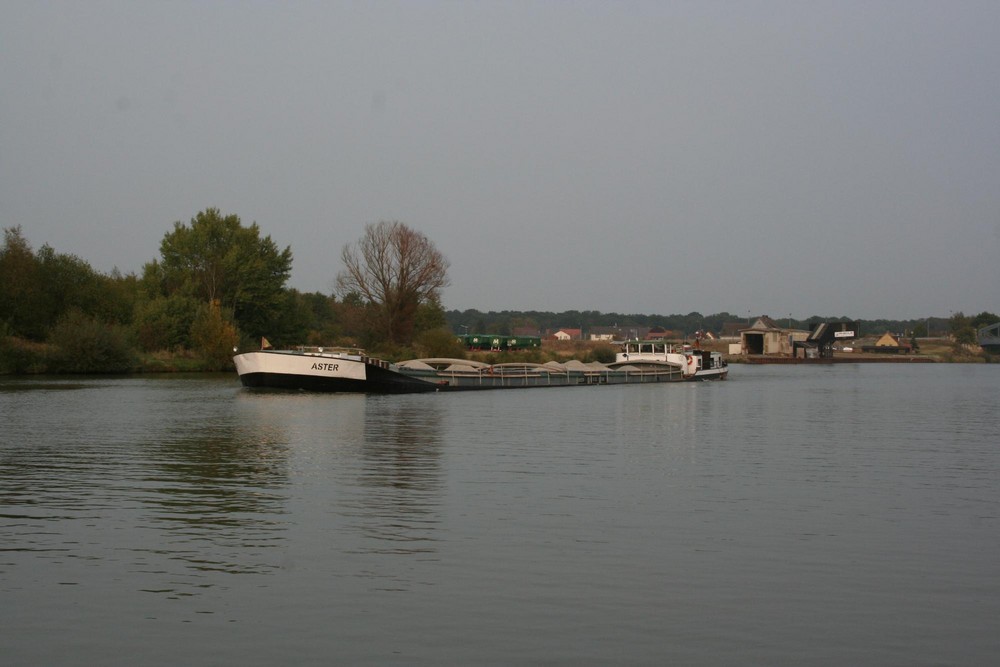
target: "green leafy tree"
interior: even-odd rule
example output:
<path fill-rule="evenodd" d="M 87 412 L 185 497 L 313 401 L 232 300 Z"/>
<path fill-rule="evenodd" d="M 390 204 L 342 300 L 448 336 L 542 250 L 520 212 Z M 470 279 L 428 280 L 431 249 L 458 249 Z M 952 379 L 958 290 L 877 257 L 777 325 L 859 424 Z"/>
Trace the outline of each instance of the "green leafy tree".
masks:
<path fill-rule="evenodd" d="M 95 314 L 106 321 L 124 325 L 130 325 L 134 316 L 136 306 L 140 299 L 139 278 L 133 273 L 123 275 L 116 267 L 109 275 L 98 274 L 99 282 L 98 289 L 99 291 Z"/>
<path fill-rule="evenodd" d="M 361 239 L 354 244 L 343 247 L 342 258 L 345 267 L 337 276 L 338 290 L 343 298 L 356 295 L 369 307 L 371 333 L 382 338 L 390 345 L 407 344 L 412 341 L 417 328 L 420 306 L 439 302 L 440 291 L 449 284 L 447 274 L 448 262 L 427 237 L 397 221 L 382 221 L 367 226 Z"/>
<path fill-rule="evenodd" d="M 280 251 L 269 235 L 262 238 L 256 223 L 244 227 L 237 215 L 223 216 L 218 209 L 210 208 L 199 213 L 187 224 L 176 222 L 173 231 L 165 235 L 160 246 L 161 258 L 144 266 L 143 284 L 165 296 L 178 293 L 195 298 L 206 304 L 218 303 L 222 309 L 231 309 L 236 326 L 251 337 L 266 335 L 269 328 L 277 322 L 286 305 L 287 294 L 284 286 L 291 273 L 292 255 L 289 246 Z"/>
<path fill-rule="evenodd" d="M 277 346 L 292 343 L 307 343 L 313 345 L 334 345 L 343 334 L 342 328 L 339 320 L 336 300 L 332 297 L 318 293 L 302 293 L 290 288 L 283 312 L 276 327 L 272 328 L 268 340 Z"/>
<path fill-rule="evenodd" d="M 129 286 L 120 276 L 105 276 L 94 271 L 85 261 L 74 255 L 57 252 L 46 244 L 37 253 L 33 253 L 19 227 L 4 229 L 4 243 L 0 251 L 0 321 L 6 323 L 11 334 L 37 341 L 44 340 L 58 321 L 72 308 L 101 320 L 127 325 L 131 309 L 128 303 Z"/>
<path fill-rule="evenodd" d="M 447 321 L 444 312 L 437 295 L 435 294 L 419 306 L 415 315 L 414 328 L 416 332 L 421 332 L 443 328 L 447 327 Z"/>
<path fill-rule="evenodd" d="M 43 323 L 36 312 L 37 297 L 39 290 L 37 279 L 38 261 L 19 227 L 4 228 L 4 242 L 0 252 L 0 322 L 4 323 L 10 335 L 18 335 L 41 339 L 45 332 Z"/>
<path fill-rule="evenodd" d="M 971 344 L 976 342 L 976 331 L 972 324 L 972 319 L 966 316 L 962 312 L 958 312 L 951 316 L 949 323 L 952 335 L 956 343 L 963 344 Z"/>
<path fill-rule="evenodd" d="M 138 344 L 142 350 L 149 352 L 161 350 L 177 350 L 191 347 L 191 329 L 201 304 L 197 299 L 178 293 L 168 296 L 142 300 L 136 305 L 133 326 Z"/>
<path fill-rule="evenodd" d="M 233 324 L 227 320 L 222 310 L 216 303 L 201 305 L 191 328 L 191 339 L 193 348 L 197 351 L 201 358 L 206 370 L 219 371 L 228 369 L 232 367 L 231 359 L 234 347 L 239 344 L 239 334 Z"/>
<path fill-rule="evenodd" d="M 77 309 L 85 314 L 105 320 L 106 279 L 92 269 L 88 263 L 75 255 L 55 252 L 50 246 L 44 244 L 37 254 L 38 262 L 37 278 L 39 285 L 39 312 L 43 319 L 47 330 L 71 309 Z"/>

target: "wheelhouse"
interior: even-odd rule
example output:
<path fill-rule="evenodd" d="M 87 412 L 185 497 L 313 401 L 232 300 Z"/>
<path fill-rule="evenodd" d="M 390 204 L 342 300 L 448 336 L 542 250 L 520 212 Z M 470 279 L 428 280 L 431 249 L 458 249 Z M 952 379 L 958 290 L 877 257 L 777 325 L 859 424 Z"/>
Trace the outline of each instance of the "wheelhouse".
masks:
<path fill-rule="evenodd" d="M 668 350 L 667 344 L 661 341 L 627 341 L 622 344 L 621 352 L 628 355 L 665 355 Z"/>

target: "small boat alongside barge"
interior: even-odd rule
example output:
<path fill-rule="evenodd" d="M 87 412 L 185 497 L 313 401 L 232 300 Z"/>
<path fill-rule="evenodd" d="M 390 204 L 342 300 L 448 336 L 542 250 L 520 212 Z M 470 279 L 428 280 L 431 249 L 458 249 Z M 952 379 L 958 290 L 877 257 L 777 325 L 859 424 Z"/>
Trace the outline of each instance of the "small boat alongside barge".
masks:
<path fill-rule="evenodd" d="M 417 359 L 393 364 L 366 355 L 359 349 L 328 349 L 317 347 L 292 350 L 263 349 L 235 355 L 233 360 L 244 387 L 331 392 L 400 393 L 525 388 L 562 387 L 678 382 L 685 379 L 685 368 L 680 362 L 666 361 L 639 364 L 625 363 L 604 364 L 575 361 L 566 362 L 490 364 L 462 359 Z"/>

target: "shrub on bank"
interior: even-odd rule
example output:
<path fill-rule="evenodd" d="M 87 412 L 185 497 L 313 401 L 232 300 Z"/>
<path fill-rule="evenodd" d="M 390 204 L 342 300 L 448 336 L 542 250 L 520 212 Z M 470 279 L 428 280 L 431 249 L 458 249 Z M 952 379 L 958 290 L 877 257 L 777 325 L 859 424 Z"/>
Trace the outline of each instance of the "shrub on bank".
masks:
<path fill-rule="evenodd" d="M 14 336 L 0 335 L 0 375 L 13 375 L 45 372 L 50 347 L 40 343 L 34 343 Z"/>
<path fill-rule="evenodd" d="M 616 350 L 610 345 L 606 343 L 599 343 L 592 348 L 591 353 L 592 360 L 601 363 L 613 363 L 616 359 Z"/>
<path fill-rule="evenodd" d="M 430 358 L 453 358 L 464 359 L 466 356 L 464 348 L 455 335 L 448 329 L 434 329 L 420 333 L 415 341 L 414 345 L 419 357 Z"/>
<path fill-rule="evenodd" d="M 60 319 L 50 333 L 49 342 L 53 348 L 45 371 L 59 373 L 123 373 L 131 371 L 135 367 L 137 358 L 125 328 L 118 325 L 105 323 L 86 315 L 82 311 L 73 309 Z"/>

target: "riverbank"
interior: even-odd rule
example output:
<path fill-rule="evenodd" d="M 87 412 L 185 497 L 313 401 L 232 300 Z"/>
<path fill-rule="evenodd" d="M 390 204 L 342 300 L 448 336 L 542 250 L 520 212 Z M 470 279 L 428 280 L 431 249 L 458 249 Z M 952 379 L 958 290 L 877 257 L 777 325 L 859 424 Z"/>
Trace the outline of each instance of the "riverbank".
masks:
<path fill-rule="evenodd" d="M 848 351 L 835 351 L 833 359 L 804 360 L 777 356 L 750 356 L 728 353 L 729 341 L 703 341 L 702 349 L 721 352 L 729 364 L 795 364 L 868 363 L 1000 363 L 1000 355 L 987 353 L 977 346 L 959 345 L 948 339 L 919 339 L 916 352 L 906 354 L 883 354 Z M 513 352 L 465 351 L 466 358 L 493 364 L 507 362 L 545 363 L 549 361 L 564 362 L 573 358 L 586 363 L 595 361 L 605 363 L 613 361 L 618 346 L 602 341 L 544 341 L 539 349 Z M 96 367 L 74 372 L 129 374 L 169 373 L 187 373 L 233 371 L 234 367 L 220 368 L 218 362 L 206 361 L 192 350 L 145 353 L 134 358 L 127 368 L 116 367 L 105 370 Z M 0 345 L 0 375 L 34 375 L 73 372 L 60 367 L 59 359 L 51 345 L 29 342 L 7 336 Z M 403 359 L 387 358 L 389 362 Z"/>
<path fill-rule="evenodd" d="M 859 342 L 857 351 L 835 350 L 833 360 L 808 360 L 807 363 L 1000 363 L 1000 356 L 983 351 L 979 346 L 960 345 L 948 338 L 917 339 L 917 346 L 914 352 L 905 354 L 861 352 Z M 543 341 L 541 349 L 535 354 L 543 361 L 577 358 L 588 360 L 606 361 L 609 354 L 612 360 L 617 346 L 606 342 L 586 341 Z M 729 354 L 730 341 L 715 340 L 700 342 L 701 349 L 722 353 L 729 363 L 802 363 L 806 360 L 797 360 L 786 356 Z M 469 353 L 495 357 L 513 353 Z"/>
<path fill-rule="evenodd" d="M 74 351 L 69 353 L 52 344 L 35 342 L 11 336 L 0 337 L 0 375 L 87 374 L 127 374 L 213 372 L 234 370 L 231 364 L 228 368 L 220 368 L 218 361 L 208 360 L 189 350 L 136 353 L 132 350 L 121 354 L 111 355 L 99 347 Z"/>
<path fill-rule="evenodd" d="M 836 356 L 832 358 L 799 358 L 756 355 L 740 356 L 734 363 L 743 363 L 759 365 L 776 364 L 805 365 L 839 364 L 862 363 L 940 363 L 932 357 L 911 355 L 901 356 L 880 355 L 854 356 Z"/>
<path fill-rule="evenodd" d="M 785 356 L 759 355 L 726 355 L 730 363 L 775 364 L 793 364 L 802 363 L 813 364 L 836 363 L 1000 363 L 1000 356 L 983 351 L 979 346 L 958 344 L 947 338 L 918 339 L 916 349 L 910 353 L 882 353 L 836 350 L 832 359 L 795 359 Z M 717 349 L 728 348 L 727 344 L 714 342 L 704 346 L 708 349 Z"/>

